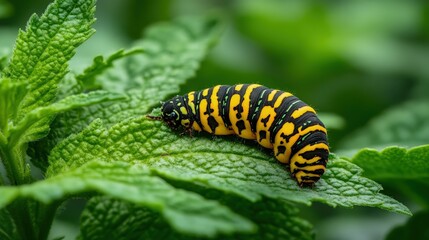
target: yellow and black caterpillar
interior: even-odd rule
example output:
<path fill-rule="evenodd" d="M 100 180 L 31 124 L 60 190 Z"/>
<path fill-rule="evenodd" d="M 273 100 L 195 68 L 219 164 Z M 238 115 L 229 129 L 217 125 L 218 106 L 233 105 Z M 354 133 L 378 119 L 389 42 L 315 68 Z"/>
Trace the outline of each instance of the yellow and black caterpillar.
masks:
<path fill-rule="evenodd" d="M 289 164 L 291 173 L 300 186 L 312 186 L 318 181 L 325 171 L 329 153 L 326 128 L 317 116 L 315 110 L 290 93 L 272 89 L 256 84 L 238 84 L 233 86 L 221 85 L 199 91 L 194 91 L 182 96 L 177 96 L 163 103 L 159 119 L 163 120 L 169 127 L 174 128 L 181 126 L 188 131 L 204 131 L 217 135 L 228 135 L 235 134 L 246 139 L 253 139 L 266 148 L 273 149 L 276 159 L 283 163 Z"/>

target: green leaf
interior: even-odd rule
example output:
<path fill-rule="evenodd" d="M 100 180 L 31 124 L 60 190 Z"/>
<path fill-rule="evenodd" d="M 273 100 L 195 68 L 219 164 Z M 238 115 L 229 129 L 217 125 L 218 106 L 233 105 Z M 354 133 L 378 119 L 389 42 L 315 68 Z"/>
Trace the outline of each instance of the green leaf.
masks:
<path fill-rule="evenodd" d="M 201 137 L 185 137 L 173 132 L 160 121 L 149 120 L 143 115 L 142 117 L 127 120 L 113 126 L 107 131 L 98 120 L 82 132 L 63 141 L 52 151 L 49 160 L 51 164 L 47 172 L 48 177 L 75 168 L 94 158 L 126 161 L 136 165 L 150 166 L 158 175 L 166 179 L 178 180 L 236 194 L 252 201 L 260 200 L 263 196 L 271 198 L 300 203 L 309 204 L 313 201 L 323 202 L 331 206 L 370 206 L 410 215 L 409 209 L 392 198 L 379 193 L 381 186 L 374 182 L 361 176 L 362 171 L 358 166 L 332 155 L 328 165 L 327 171 L 314 189 L 300 188 L 287 172 L 286 167 L 275 160 L 273 156 L 265 153 L 256 148 L 218 138 L 212 139 Z"/>
<path fill-rule="evenodd" d="M 15 121 L 21 119 L 27 113 L 39 107 L 48 105 L 55 100 L 57 91 L 57 83 L 63 78 L 67 71 L 67 62 L 74 54 L 77 47 L 92 35 L 94 31 L 90 26 L 94 21 L 95 0 L 57 0 L 49 6 L 45 12 L 41 17 L 34 15 L 30 18 L 25 32 L 20 30 L 10 63 L 4 72 L 4 75 L 14 81 L 23 82 L 29 85 L 28 92 L 24 97 L 17 109 Z"/>
<path fill-rule="evenodd" d="M 411 217 L 407 223 L 402 226 L 398 226 L 391 231 L 386 238 L 386 240 L 398 240 L 407 239 L 424 240 L 429 239 L 429 230 L 427 227 L 427 219 L 429 219 L 429 211 L 421 211 L 415 214 Z"/>
<path fill-rule="evenodd" d="M 133 107 L 138 104 L 146 109 L 140 112 L 147 113 L 151 106 L 157 105 L 168 96 L 178 92 L 181 84 L 185 83 L 185 80 L 193 77 L 201 62 L 214 42 L 218 39 L 223 26 L 219 20 L 211 18 L 192 17 L 190 18 L 182 18 L 172 22 L 156 24 L 148 28 L 145 32 L 143 39 L 135 43 L 133 47 L 143 49 L 144 53 L 131 56 L 118 63 L 117 67 L 111 69 L 99 77 L 104 79 L 101 83 L 104 89 L 115 91 L 122 89 L 126 91 L 133 89 L 142 89 L 138 91 L 130 91 L 130 95 L 136 95 L 136 98 L 131 100 L 128 104 L 128 108 Z M 126 114 L 121 113 L 124 116 L 113 119 L 107 123 L 115 123 L 128 117 L 138 116 L 130 113 Z M 113 109 L 108 109 L 99 114 L 107 113 L 105 112 Z"/>
<path fill-rule="evenodd" d="M 149 209 L 133 204 L 104 197 L 99 197 L 90 199 L 81 217 L 81 237 L 84 239 L 182 239 L 200 239 L 198 238 L 176 232 L 165 221 L 159 214 Z M 236 211 L 243 213 L 250 219 L 258 225 L 258 231 L 254 233 L 239 234 L 237 233 L 231 236 L 222 236 L 217 238 L 224 239 L 313 239 L 312 230 L 312 226 L 307 222 L 297 217 L 297 209 L 289 204 L 284 204 L 277 202 L 268 201 L 263 201 L 256 203 L 251 203 L 235 197 L 230 197 L 227 201 L 228 205 L 234 207 Z M 225 197 L 217 193 L 215 198 L 220 199 L 225 203 Z"/>
<path fill-rule="evenodd" d="M 428 162 L 429 158 L 429 144 L 407 149 L 402 147 L 392 146 L 379 151 L 374 149 L 361 149 L 350 161 L 360 166 L 364 171 L 365 176 L 382 182 L 387 189 L 394 189 L 394 191 L 403 193 L 406 198 L 412 200 L 414 203 L 427 208 L 429 205 L 429 196 L 427 191 L 422 191 L 422 189 L 427 189 L 429 186 L 429 166 Z"/>
<path fill-rule="evenodd" d="M 125 91 L 136 87 L 140 87 L 144 89 L 158 89 L 158 91 L 165 92 L 172 94 L 179 91 L 179 85 L 184 83 L 188 79 L 194 76 L 195 72 L 199 67 L 200 63 L 205 56 L 208 50 L 218 39 L 223 28 L 222 24 L 218 19 L 209 17 L 190 17 L 178 19 L 172 22 L 156 24 L 145 30 L 144 38 L 134 44 L 134 47 L 142 48 L 145 54 L 137 55 L 127 59 L 117 67 L 107 73 L 102 85 L 107 89 L 115 90 L 125 87 Z M 157 103 L 165 97 L 164 93 L 152 102 Z"/>
<path fill-rule="evenodd" d="M 73 95 L 45 107 L 40 107 L 26 114 L 24 118 L 15 126 L 11 128 L 10 133 L 10 138 L 9 143 L 14 144 L 19 141 L 26 142 L 33 141 L 43 136 L 49 129 L 49 125 L 42 126 L 46 128 L 41 130 L 41 127 L 35 129 L 31 128 L 33 124 L 38 122 L 41 120 L 52 117 L 59 113 L 64 112 L 69 110 L 94 104 L 102 102 L 117 100 L 125 97 L 119 94 L 111 93 L 104 91 L 96 91 L 87 94 L 83 94 Z"/>
<path fill-rule="evenodd" d="M 411 101 L 387 111 L 371 121 L 366 127 L 355 133 L 354 133 L 341 143 L 340 149 L 345 150 L 350 150 L 352 151 L 342 152 L 342 155 L 353 156 L 356 152 L 356 150 L 365 147 L 372 147 L 380 150 L 388 146 L 396 145 L 404 147 L 410 147 L 417 146 L 429 143 L 429 121 L 426 120 L 429 118 L 429 101 Z"/>
<path fill-rule="evenodd" d="M 0 239 L 7 240 L 19 239 L 18 238 L 17 230 L 12 218 L 9 213 L 6 209 L 0 209 Z"/>
<path fill-rule="evenodd" d="M 90 67 L 86 68 L 82 74 L 76 76 L 77 81 L 82 84 L 86 90 L 90 90 L 98 88 L 100 84 L 96 82 L 96 78 L 110 68 L 112 68 L 114 61 L 138 53 L 143 53 L 142 49 L 135 49 L 127 51 L 122 49 L 110 55 L 106 60 L 102 56 L 98 56 L 94 58 L 93 63 Z"/>
<path fill-rule="evenodd" d="M 228 206 L 232 206 L 235 211 L 241 214 L 257 224 L 258 228 L 258 232 L 254 234 L 236 234 L 229 239 L 235 239 L 239 238 L 244 239 L 303 239 L 314 239 L 314 232 L 313 227 L 309 222 L 298 216 L 299 212 L 296 206 L 282 201 L 275 201 L 268 199 L 264 199 L 261 201 L 253 203 L 235 198 L 231 198 L 226 201 Z"/>
<path fill-rule="evenodd" d="M 89 200 L 81 216 L 81 229 L 80 238 L 85 239 L 152 239 L 156 238 L 161 239 L 166 239 L 166 237 L 174 232 L 171 228 L 162 218 L 159 213 L 138 205 L 105 197 L 95 197 Z"/>
<path fill-rule="evenodd" d="M 364 149 L 358 152 L 350 161 L 365 170 L 364 175 L 372 179 L 386 180 L 391 179 L 416 179 L 429 178 L 429 144 L 408 149 L 400 147 L 388 147 L 381 151 L 378 151 L 374 149 Z"/>
<path fill-rule="evenodd" d="M 169 96 L 179 91 L 179 86 L 187 79 L 193 76 L 210 47 L 219 37 L 219 32 L 222 27 L 219 21 L 211 19 L 190 18 L 176 20 L 175 22 L 158 24 L 151 27 L 146 31 L 144 39 L 136 43 L 134 47 L 144 49 L 144 53 L 127 57 L 120 60 L 111 71 L 105 71 L 98 78 L 104 89 L 109 89 L 115 92 L 124 91 L 128 98 L 123 101 L 112 104 L 105 103 L 74 111 L 58 116 L 52 125 L 50 134 L 45 140 L 32 145 L 32 149 L 38 149 L 37 157 L 39 162 L 45 161 L 50 150 L 62 139 L 73 133 L 80 131 L 96 118 L 101 118 L 105 124 L 109 126 L 131 117 L 141 116 L 148 113 L 151 109 Z M 134 90 L 125 90 L 135 88 Z"/>
<path fill-rule="evenodd" d="M 220 191 L 193 186 L 192 190 L 201 194 L 207 198 L 220 199 L 221 203 L 228 206 L 258 225 L 258 232 L 251 234 L 236 234 L 230 237 L 233 239 L 310 239 L 314 239 L 313 227 L 310 223 L 298 216 L 299 212 L 298 208 L 293 204 L 284 201 L 280 201 L 272 199 L 264 198 L 260 201 L 256 202 L 252 202 L 237 196 L 229 194 L 221 194 Z"/>
<path fill-rule="evenodd" d="M 26 162 L 25 156 L 28 142 L 46 135 L 48 128 L 53 116 L 42 116 L 42 114 L 64 110 L 49 110 L 49 105 L 56 100 L 58 83 L 66 75 L 68 67 L 67 63 L 74 54 L 76 48 L 95 31 L 90 27 L 94 20 L 95 0 L 58 0 L 48 6 L 44 14 L 40 17 L 34 14 L 30 19 L 27 25 L 26 31 L 20 31 L 16 43 L 9 65 L 4 70 L 0 84 L 0 91 L 11 90 L 5 98 L 8 102 L 5 106 L 1 106 L 0 112 L 5 115 L 1 116 L 0 154 L 11 184 L 22 184 L 31 182 L 30 166 Z"/>
<path fill-rule="evenodd" d="M 7 78 L 0 78 L 0 143 L 6 144 L 7 133 L 8 131 L 9 120 L 12 116 L 15 107 L 23 97 L 26 91 L 26 85 L 23 83 L 19 83 L 11 81 L 11 79 Z"/>
<path fill-rule="evenodd" d="M 200 195 L 188 191 L 176 189 L 157 176 L 152 176 L 148 168 L 135 166 L 121 162 L 104 163 L 99 161 L 92 161 L 72 171 L 41 181 L 32 184 L 15 187 L 0 187 L 0 195 L 10 197 L 0 199 L 0 208 L 5 207 L 17 198 L 30 198 L 48 204 L 65 199 L 70 196 L 94 191 L 111 197 L 147 207 L 155 211 L 160 212 L 170 225 L 179 231 L 200 236 L 214 236 L 219 233 L 246 232 L 251 231 L 255 228 L 252 223 L 215 201 L 203 199 Z"/>

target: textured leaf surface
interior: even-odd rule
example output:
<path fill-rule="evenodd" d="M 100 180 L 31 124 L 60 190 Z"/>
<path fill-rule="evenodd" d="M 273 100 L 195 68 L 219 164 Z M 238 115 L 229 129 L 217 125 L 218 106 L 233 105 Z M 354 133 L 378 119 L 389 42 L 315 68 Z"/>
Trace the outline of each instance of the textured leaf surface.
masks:
<path fill-rule="evenodd" d="M 351 160 L 351 161 L 365 170 L 364 175 L 372 179 L 417 179 L 429 178 L 429 145 L 420 146 L 409 149 L 398 147 L 389 147 L 381 151 L 378 151 L 374 149 L 364 149 L 358 152 Z"/>
<path fill-rule="evenodd" d="M 143 40 L 136 43 L 135 47 L 144 49 L 144 53 L 127 57 L 111 71 L 103 72 L 98 78 L 105 89 L 109 89 L 115 92 L 125 92 L 127 99 L 114 104 L 105 103 L 74 111 L 58 116 L 52 127 L 50 135 L 42 142 L 32 145 L 33 149 L 38 149 L 38 162 L 46 161 L 49 150 L 61 140 L 69 135 L 80 131 L 96 118 L 101 118 L 106 125 L 112 125 L 130 117 L 141 116 L 148 113 L 152 107 L 159 105 L 160 101 L 179 91 L 179 85 L 184 83 L 186 79 L 192 77 L 209 48 L 219 37 L 220 23 L 210 19 L 192 19 L 177 20 L 176 22 L 159 24 L 149 28 L 146 32 Z M 127 90 L 134 87 L 134 90 Z"/>
<path fill-rule="evenodd" d="M 33 184 L 16 187 L 0 187 L 0 195 L 8 197 L 0 197 L 0 207 L 4 207 L 17 198 L 31 198 L 46 204 L 61 200 L 70 196 L 81 194 L 87 192 L 96 192 L 139 205 L 144 206 L 161 213 L 166 220 L 177 230 L 201 236 L 213 236 L 219 233 L 229 233 L 237 231 L 251 231 L 255 228 L 252 223 L 215 201 L 205 199 L 199 195 L 191 192 L 174 188 L 159 177 L 152 176 L 147 168 L 137 167 L 121 162 L 105 163 L 97 161 L 92 161 L 72 171 Z"/>
<path fill-rule="evenodd" d="M 26 85 L 22 83 L 13 82 L 8 78 L 0 78 L 0 142 L 3 142 L 3 144 L 6 144 L 7 135 L 5 135 L 9 126 L 10 121 L 8 120 L 11 118 L 16 107 L 19 102 L 25 94 L 26 89 Z"/>
<path fill-rule="evenodd" d="M 363 129 L 349 136 L 349 138 L 343 141 L 340 147 L 341 150 L 358 149 L 365 147 L 373 147 L 380 150 L 385 147 L 395 145 L 406 147 L 410 147 L 417 146 L 429 143 L 429 101 L 415 101 L 413 102 L 409 102 L 394 108 L 386 112 L 374 119 Z M 356 151 L 351 151 L 344 154 L 348 156 L 353 156 Z"/>
<path fill-rule="evenodd" d="M 35 140 L 40 137 L 39 135 L 49 130 L 49 125 L 45 125 L 45 129 L 41 129 L 42 127 L 35 129 L 31 129 L 31 126 L 39 121 L 48 117 L 51 117 L 59 113 L 80 107 L 87 106 L 98 103 L 103 102 L 117 100 L 125 97 L 119 94 L 111 93 L 104 91 L 96 91 L 86 94 L 82 94 L 74 95 L 70 96 L 48 106 L 36 108 L 36 109 L 26 114 L 24 118 L 20 121 L 18 125 L 13 127 L 10 131 L 10 142 L 13 143 L 19 141 L 27 142 Z"/>
<path fill-rule="evenodd" d="M 95 106 L 90 109 L 91 114 L 80 120 L 81 122 L 90 123 L 94 118 L 102 117 L 106 124 L 115 123 L 127 118 L 142 115 L 148 112 L 150 108 L 157 105 L 168 96 L 178 92 L 181 84 L 194 75 L 199 66 L 199 64 L 205 56 L 209 48 L 219 36 L 220 23 L 216 20 L 210 19 L 191 18 L 189 19 L 180 19 L 174 22 L 160 24 L 150 27 L 146 32 L 142 40 L 134 44 L 135 48 L 143 49 L 144 53 L 131 56 L 125 59 L 116 67 L 99 76 L 104 80 L 99 82 L 103 85 L 103 89 L 116 92 L 120 91 L 127 92 L 130 96 L 128 101 L 124 101 L 121 105 L 111 106 L 107 105 Z"/>
<path fill-rule="evenodd" d="M 47 105 L 55 100 L 59 80 L 63 78 L 67 71 L 67 62 L 74 54 L 75 48 L 88 38 L 94 31 L 90 26 L 94 20 L 94 1 L 89 0 L 58 0 L 49 6 L 42 16 L 33 15 L 29 21 L 25 32 L 21 31 L 18 36 L 9 66 L 5 70 L 5 75 L 13 80 L 26 82 L 29 86 L 28 92 L 20 104 L 16 120 L 20 120 L 26 113 L 38 107 Z"/>
<path fill-rule="evenodd" d="M 208 187 L 234 193 L 253 201 L 260 200 L 263 196 L 283 200 L 309 204 L 313 201 L 318 201 L 333 206 L 340 206 L 351 207 L 356 205 L 377 207 L 392 211 L 409 214 L 409 210 L 403 205 L 391 198 L 379 193 L 381 186 L 374 182 L 361 176 L 362 169 L 349 162 L 332 156 L 328 164 L 328 170 L 314 189 L 300 188 L 285 169 L 285 166 L 280 164 L 271 156 L 254 147 L 247 146 L 236 142 L 229 142 L 219 138 L 211 139 L 200 137 L 185 137 L 173 132 L 161 122 L 146 119 L 144 116 L 119 123 L 106 131 L 100 121 L 95 122 L 81 133 L 69 138 L 61 143 L 53 150 L 49 159 L 51 164 L 47 174 L 50 176 L 73 169 L 94 158 L 109 159 L 125 161 L 138 165 L 150 166 L 158 174 L 164 178 L 185 181 L 191 184 L 201 184 Z"/>
<path fill-rule="evenodd" d="M 194 75 L 204 57 L 214 41 L 218 40 L 220 25 L 218 21 L 211 19 L 190 18 L 188 19 L 180 19 L 175 22 L 159 24 L 148 28 L 142 40 L 133 45 L 144 50 L 144 54 L 135 55 L 128 58 L 120 65 L 105 74 L 103 83 L 105 89 L 116 91 L 121 88 L 130 94 L 130 101 L 123 103 L 120 107 L 121 111 L 116 111 L 118 107 L 102 106 L 95 111 L 91 111 L 93 116 L 89 119 L 85 119 L 88 124 L 93 119 L 100 116 L 111 116 L 104 120 L 107 124 L 112 123 L 116 123 L 129 117 L 133 117 L 145 114 L 154 106 L 158 105 L 160 101 L 165 100 L 167 96 L 177 93 L 179 90 L 179 86 Z M 130 89 L 139 89 L 141 90 L 126 91 Z"/>
<path fill-rule="evenodd" d="M 81 217 L 81 237 L 84 239 L 104 239 L 108 238 L 115 239 L 200 239 L 187 235 L 182 235 L 171 228 L 159 214 L 149 209 L 137 205 L 111 199 L 99 197 L 91 199 L 88 203 Z M 235 207 L 235 210 L 245 214 L 247 217 L 257 224 L 259 230 L 255 233 L 237 234 L 230 236 L 221 236 L 220 239 L 313 239 L 312 230 L 312 226 L 307 222 L 295 216 L 297 213 L 296 208 L 291 205 L 267 201 L 255 203 L 250 203 L 237 198 L 230 198 L 227 205 Z M 222 195 L 216 194 L 217 199 L 222 198 Z"/>
<path fill-rule="evenodd" d="M 160 92 L 161 96 L 156 99 L 153 99 L 153 103 L 157 103 L 165 98 L 166 94 L 173 94 L 179 91 L 178 86 L 194 75 L 207 51 L 219 37 L 222 26 L 218 19 L 202 17 L 191 17 L 187 18 L 181 18 L 169 23 L 160 23 L 150 27 L 145 31 L 144 38 L 133 45 L 144 50 L 144 54 L 136 55 L 126 59 L 122 64 L 106 73 L 102 83 L 105 89 L 116 91 L 122 88 L 126 90 L 132 89 L 138 87 L 145 89 L 156 89 Z"/>
<path fill-rule="evenodd" d="M 92 65 L 86 68 L 82 74 L 75 77 L 79 82 L 83 84 L 85 89 L 94 89 L 101 86 L 100 83 L 96 83 L 97 77 L 103 74 L 108 69 L 113 67 L 113 62 L 125 57 L 132 55 L 132 54 L 141 53 L 143 49 L 136 49 L 128 51 L 122 49 L 110 55 L 106 60 L 102 56 L 98 56 L 94 58 Z"/>

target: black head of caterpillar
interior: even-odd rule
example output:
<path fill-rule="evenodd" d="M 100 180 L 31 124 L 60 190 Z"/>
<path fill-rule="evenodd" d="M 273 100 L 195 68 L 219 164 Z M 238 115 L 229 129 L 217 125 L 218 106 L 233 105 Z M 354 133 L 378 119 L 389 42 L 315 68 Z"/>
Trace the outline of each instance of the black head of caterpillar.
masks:
<path fill-rule="evenodd" d="M 181 127 L 180 121 L 181 117 L 176 105 L 175 105 L 173 99 L 162 104 L 161 113 L 162 111 L 161 118 L 170 128 L 177 129 L 180 125 Z"/>
<path fill-rule="evenodd" d="M 278 161 L 288 164 L 292 175 L 301 187 L 311 187 L 319 180 L 325 171 L 329 153 L 326 128 L 317 116 L 315 110 L 290 93 L 268 88 L 255 84 L 239 84 L 231 86 L 221 85 L 199 91 L 191 92 L 182 96 L 177 96 L 162 104 L 161 117 L 149 117 L 164 121 L 168 126 L 174 129 L 182 126 L 187 132 L 198 131 L 204 131 L 216 135 L 226 135 L 235 134 L 242 138 L 255 140 L 264 147 L 274 150 L 274 155 Z"/>
<path fill-rule="evenodd" d="M 183 96 L 176 96 L 170 100 L 162 103 L 161 112 L 161 118 L 154 117 L 150 117 L 160 120 L 164 121 L 170 128 L 175 129 L 180 127 L 184 127 L 188 132 L 192 130 L 191 125 L 193 121 L 190 120 L 189 106 L 183 101 L 185 100 Z"/>

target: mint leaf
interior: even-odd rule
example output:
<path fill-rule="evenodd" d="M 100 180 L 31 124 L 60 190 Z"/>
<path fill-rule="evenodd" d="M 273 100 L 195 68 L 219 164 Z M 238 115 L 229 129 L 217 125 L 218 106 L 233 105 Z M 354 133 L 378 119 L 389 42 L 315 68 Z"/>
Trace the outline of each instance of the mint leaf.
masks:
<path fill-rule="evenodd" d="M 119 89 L 128 90 L 135 88 L 150 89 L 157 89 L 160 93 L 152 103 L 158 103 L 165 98 L 166 94 L 172 94 L 179 91 L 179 85 L 184 83 L 188 79 L 193 76 L 199 67 L 200 63 L 205 56 L 208 50 L 219 37 L 220 32 L 223 28 L 221 23 L 218 19 L 205 17 L 190 17 L 178 19 L 172 22 L 156 24 L 145 30 L 144 38 L 133 45 L 144 50 L 144 54 L 136 55 L 126 59 L 120 64 L 106 73 L 102 83 L 105 89 L 116 91 Z"/>
<path fill-rule="evenodd" d="M 35 140 L 46 135 L 55 113 L 74 108 L 73 104 L 67 107 L 59 106 L 67 101 L 59 102 L 53 106 L 48 106 L 56 100 L 58 83 L 67 73 L 68 62 L 75 52 L 76 48 L 94 32 L 90 25 L 94 22 L 94 0 L 58 0 L 49 5 L 43 16 L 33 15 L 28 22 L 26 31 L 20 31 L 8 66 L 4 69 L 0 83 L 0 92 L 6 94 L 0 98 L 8 102 L 0 105 L 1 118 L 0 123 L 0 155 L 6 169 L 10 183 L 14 185 L 22 184 L 31 182 L 30 166 L 26 162 L 25 156 L 27 149 L 27 142 Z M 90 103 L 81 103 L 77 104 L 85 106 Z"/>
<path fill-rule="evenodd" d="M 174 188 L 159 177 L 152 176 L 148 168 L 136 166 L 121 162 L 104 163 L 99 161 L 92 161 L 74 170 L 33 184 L 14 187 L 0 187 L 0 195 L 9 197 L 0 198 L 0 208 L 5 207 L 17 198 L 30 198 L 48 204 L 59 201 L 73 195 L 80 195 L 87 192 L 96 192 L 122 200 L 147 207 L 162 214 L 169 224 L 179 231 L 201 236 L 214 236 L 219 233 L 229 233 L 237 231 L 251 231 L 255 228 L 252 223 L 215 201 L 204 199 L 200 195 L 187 191 Z"/>
<path fill-rule="evenodd" d="M 67 139 L 56 146 L 51 153 L 49 160 L 51 164 L 46 175 L 51 176 L 74 169 L 92 159 L 102 159 L 109 161 L 118 159 L 137 165 L 148 166 L 162 178 L 173 180 L 178 180 L 236 194 L 252 201 L 257 201 L 264 197 L 307 204 L 317 201 L 333 206 L 351 207 L 356 205 L 376 207 L 400 213 L 410 214 L 409 210 L 403 205 L 391 198 L 379 193 L 381 186 L 374 182 L 361 176 L 362 171 L 358 166 L 332 155 L 328 165 L 327 171 L 314 189 L 301 189 L 290 176 L 285 166 L 277 162 L 274 157 L 263 152 L 256 148 L 244 145 L 237 142 L 229 142 L 220 138 L 210 139 L 202 137 L 193 137 L 181 136 L 170 129 L 161 122 L 150 120 L 144 116 L 127 120 L 113 126 L 109 129 L 105 129 L 99 120 L 95 122 L 82 132 Z"/>
<path fill-rule="evenodd" d="M 257 224 L 258 228 L 258 232 L 251 234 L 235 234 L 229 239 L 310 239 L 314 239 L 313 227 L 310 223 L 298 216 L 299 212 L 298 208 L 293 204 L 283 201 L 279 201 L 265 198 L 261 201 L 255 202 L 251 202 L 241 198 L 227 194 L 220 197 L 218 192 L 201 189 L 197 191 L 208 197 L 219 198 L 224 205 L 228 205 L 235 211 L 246 217 Z"/>
<path fill-rule="evenodd" d="M 76 108 L 87 106 L 97 103 L 121 99 L 124 96 L 117 94 L 111 93 L 104 91 L 96 91 L 87 94 L 83 94 L 73 95 L 45 107 L 40 107 L 26 114 L 24 118 L 17 125 L 12 127 L 10 131 L 10 139 L 8 143 L 15 144 L 19 141 L 25 142 L 29 142 L 37 139 L 43 137 L 40 135 L 49 130 L 49 125 L 45 125 L 45 130 L 40 127 L 36 129 L 31 129 L 31 126 L 36 123 L 45 118 L 54 116 L 56 114 Z"/>
<path fill-rule="evenodd" d="M 81 237 L 84 239 L 104 239 L 108 238 L 115 239 L 179 239 L 200 239 L 185 234 L 174 231 L 159 214 L 149 209 L 133 204 L 104 197 L 98 197 L 90 199 L 81 217 Z M 297 209 L 289 204 L 277 202 L 267 201 L 255 203 L 251 203 L 235 197 L 228 197 L 216 194 L 217 199 L 222 199 L 222 202 L 234 207 L 234 210 L 244 214 L 250 219 L 258 225 L 258 231 L 254 233 L 235 234 L 231 236 L 220 236 L 221 239 L 313 239 L 312 226 L 307 222 L 297 217 Z"/>
<path fill-rule="evenodd" d="M 352 162 L 360 166 L 364 171 L 365 176 L 382 182 L 387 189 L 393 189 L 397 192 L 401 192 L 405 197 L 424 207 L 428 206 L 428 195 L 426 190 L 428 187 L 428 173 L 429 167 L 427 163 L 429 149 L 427 144 L 429 140 L 429 125 L 427 119 L 428 115 L 429 101 L 414 101 L 406 103 L 387 111 L 370 122 L 370 124 L 352 136 L 342 144 L 342 149 L 337 153 L 343 156 L 348 156 Z M 364 145 L 365 149 L 359 149 Z"/>
<path fill-rule="evenodd" d="M 429 178 L 429 144 L 408 149 L 401 147 L 390 147 L 386 148 L 381 151 L 378 151 L 374 149 L 364 149 L 358 152 L 350 161 L 364 169 L 364 175 L 372 179 L 386 179 L 384 180 L 393 179 L 414 179 L 416 180 L 425 178 Z"/>
<path fill-rule="evenodd" d="M 89 200 L 81 216 L 81 233 L 80 237 L 83 239 L 151 239 L 169 239 L 166 237 L 175 234 L 177 238 L 178 233 L 173 231 L 169 225 L 165 221 L 159 213 L 144 207 L 134 204 L 105 197 L 95 197 Z"/>
<path fill-rule="evenodd" d="M 76 76 L 77 81 L 84 85 L 84 89 L 89 90 L 98 88 L 99 83 L 96 83 L 97 76 L 101 75 L 108 69 L 113 67 L 113 62 L 117 60 L 137 53 L 141 53 L 143 49 L 134 49 L 126 52 L 126 51 L 122 49 L 110 55 L 106 60 L 102 56 L 98 56 L 94 58 L 93 63 L 90 67 L 86 68 L 82 74 Z"/>
<path fill-rule="evenodd" d="M 15 121 L 21 119 L 26 113 L 31 111 L 38 107 L 47 105 L 55 100 L 58 82 L 63 78 L 67 71 L 67 62 L 75 54 L 75 48 L 91 36 L 94 31 L 90 26 L 94 21 L 94 1 L 80 0 L 58 0 L 51 4 L 41 17 L 34 15 L 30 18 L 25 32 L 21 31 L 19 33 L 10 63 L 6 69 L 4 75 L 14 81 L 25 82 L 30 86 L 27 93 L 18 107 Z"/>
<path fill-rule="evenodd" d="M 107 71 L 99 77 L 102 81 L 103 88 L 114 92 L 121 91 L 128 93 L 130 97 L 128 102 L 124 102 L 120 107 L 116 106 L 104 106 L 94 107 L 90 110 L 92 114 L 91 118 L 79 119 L 82 122 L 90 123 L 94 118 L 104 117 L 103 119 L 106 124 L 113 124 L 129 117 L 135 117 L 146 113 L 154 106 L 158 105 L 160 101 L 164 100 L 169 96 L 179 91 L 179 86 L 194 75 L 200 63 L 213 43 L 218 39 L 220 30 L 222 26 L 218 20 L 201 18 L 186 18 L 184 19 L 179 19 L 171 23 L 158 24 L 151 27 L 146 30 L 144 38 L 134 44 L 134 47 L 143 49 L 144 53 L 127 57 L 117 64 L 117 66 Z M 110 116 L 107 120 L 104 116 Z M 122 111 L 117 111 L 118 107 Z"/>
<path fill-rule="evenodd" d="M 202 60 L 211 46 L 219 37 L 219 33 L 222 28 L 220 21 L 210 19 L 190 18 L 176 20 L 175 22 L 158 24 L 149 28 L 146 32 L 144 38 L 136 43 L 134 47 L 145 50 L 142 54 L 128 56 L 118 61 L 111 70 L 105 71 L 96 77 L 105 89 L 109 89 L 115 92 L 125 92 L 127 99 L 114 104 L 104 103 L 66 113 L 58 116 L 52 125 L 50 135 L 42 141 L 31 145 L 31 147 L 39 152 L 33 156 L 37 162 L 46 161 L 49 151 L 61 140 L 73 133 L 81 131 L 96 118 L 101 118 L 105 124 L 109 126 L 131 117 L 141 116 L 148 113 L 151 109 L 169 96 L 179 91 L 179 86 L 194 75 Z"/>
<path fill-rule="evenodd" d="M 389 110 L 371 121 L 366 127 L 355 133 L 354 133 L 341 143 L 340 147 L 341 151 L 351 149 L 355 151 L 344 152 L 345 155 L 352 156 L 356 153 L 356 150 L 365 147 L 369 147 L 376 148 L 380 150 L 388 146 L 397 145 L 405 147 L 411 147 L 426 144 L 429 142 L 429 124 L 427 120 L 429 117 L 429 101 L 411 101 Z"/>
<path fill-rule="evenodd" d="M 7 78 L 0 78 L 0 142 L 6 145 L 7 141 L 9 124 L 9 120 L 13 112 L 15 107 L 23 97 L 26 91 L 26 85 L 23 83 L 19 83 L 11 81 L 11 79 Z"/>

